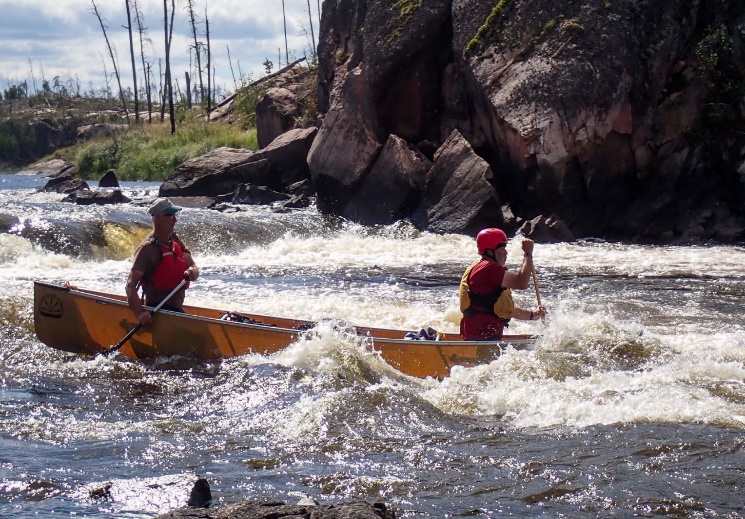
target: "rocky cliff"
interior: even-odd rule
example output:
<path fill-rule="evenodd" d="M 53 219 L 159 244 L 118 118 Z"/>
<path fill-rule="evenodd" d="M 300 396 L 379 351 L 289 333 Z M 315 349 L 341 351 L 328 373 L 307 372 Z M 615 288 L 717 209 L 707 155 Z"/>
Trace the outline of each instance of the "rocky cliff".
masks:
<path fill-rule="evenodd" d="M 393 215 L 408 216 L 421 227 L 466 233 L 495 223 L 514 227 L 538 217 L 561 222 L 562 236 L 591 236 L 640 241 L 742 240 L 745 236 L 745 132 L 743 38 L 745 31 L 745 3 L 740 0 L 613 0 L 324 0 L 319 50 L 319 95 L 316 103 L 325 116 L 307 159 L 321 210 L 353 217 L 362 213 L 367 223 L 376 223 L 373 210 L 358 211 L 356 200 L 381 200 L 381 224 Z M 365 181 L 370 174 L 384 176 L 386 182 Z"/>

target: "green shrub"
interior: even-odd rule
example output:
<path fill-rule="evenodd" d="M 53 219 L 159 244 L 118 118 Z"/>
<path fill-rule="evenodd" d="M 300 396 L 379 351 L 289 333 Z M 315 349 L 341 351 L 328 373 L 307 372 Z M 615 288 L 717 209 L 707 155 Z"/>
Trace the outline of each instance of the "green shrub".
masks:
<path fill-rule="evenodd" d="M 112 138 L 100 139 L 86 144 L 76 155 L 76 164 L 79 176 L 88 179 L 98 179 L 109 169 L 116 169 L 119 180 L 162 180 L 182 163 L 222 146 L 257 150 L 256 130 L 242 131 L 234 126 L 219 122 L 207 123 L 203 121 L 185 121 L 173 136 L 169 133 L 169 125 L 144 125 Z"/>
<path fill-rule="evenodd" d="M 113 142 L 109 141 L 94 141 L 83 148 L 76 154 L 75 163 L 78 171 L 78 175 L 83 178 L 98 178 L 109 169 L 116 168 L 117 162 L 117 148 Z"/>

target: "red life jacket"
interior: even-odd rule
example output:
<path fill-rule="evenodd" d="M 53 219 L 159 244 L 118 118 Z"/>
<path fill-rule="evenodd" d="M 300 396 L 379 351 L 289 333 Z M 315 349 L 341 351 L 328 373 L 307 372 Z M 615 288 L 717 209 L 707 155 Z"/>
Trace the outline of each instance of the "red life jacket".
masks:
<path fill-rule="evenodd" d="M 184 258 L 182 249 L 176 241 L 171 241 L 170 245 L 151 236 L 150 242 L 158 247 L 161 253 L 161 260 L 152 272 L 148 280 L 158 292 L 169 292 L 175 288 L 184 278 L 184 272 L 189 268 Z M 188 281 L 184 286 L 184 289 L 189 287 Z"/>

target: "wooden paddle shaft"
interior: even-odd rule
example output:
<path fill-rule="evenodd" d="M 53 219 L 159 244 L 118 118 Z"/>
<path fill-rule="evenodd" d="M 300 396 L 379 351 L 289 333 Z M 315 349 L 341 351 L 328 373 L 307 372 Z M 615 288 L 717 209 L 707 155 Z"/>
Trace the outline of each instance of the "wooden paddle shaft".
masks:
<path fill-rule="evenodd" d="M 538 308 L 542 307 L 539 289 L 535 272 L 535 269 L 536 268 L 532 267 L 532 277 L 536 295 Z"/>

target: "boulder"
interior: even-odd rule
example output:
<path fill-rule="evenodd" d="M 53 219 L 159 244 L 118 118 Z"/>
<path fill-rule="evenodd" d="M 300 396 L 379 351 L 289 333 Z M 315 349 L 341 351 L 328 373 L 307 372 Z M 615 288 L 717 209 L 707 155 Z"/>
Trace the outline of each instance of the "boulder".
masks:
<path fill-rule="evenodd" d="M 118 189 L 111 191 L 98 189 L 92 191 L 88 189 L 78 189 L 68 195 L 65 201 L 76 203 L 78 205 L 103 205 L 127 203 L 132 201 L 127 197 Z"/>
<path fill-rule="evenodd" d="M 261 519 L 375 519 L 395 519 L 396 514 L 383 503 L 352 502 L 327 505 L 311 503 L 305 504 L 286 504 L 282 501 L 266 499 L 252 501 L 247 501 L 218 508 L 205 509 L 201 508 L 183 508 L 159 515 L 155 519 Z"/>
<path fill-rule="evenodd" d="M 454 131 L 437 152 L 434 158 L 434 164 L 428 173 L 422 200 L 410 218 L 413 224 L 420 228 L 440 233 L 460 233 L 473 234 L 486 227 L 501 227 L 503 223 L 501 204 L 490 181 L 493 175 L 488 163 L 474 153 L 473 149 L 459 132 Z"/>
<path fill-rule="evenodd" d="M 312 180 L 316 188 L 318 209 L 324 213 L 341 214 L 352 196 L 353 189 L 369 170 L 375 161 L 382 146 L 376 135 L 377 127 L 376 116 L 372 107 L 363 70 L 360 66 L 346 73 L 338 71 L 332 96 L 334 102 L 327 114 L 308 154 L 308 163 Z"/>
<path fill-rule="evenodd" d="M 343 216 L 351 220 L 368 225 L 381 224 L 389 224 L 410 214 L 416 206 L 423 191 L 427 172 L 431 166 L 430 161 L 416 150 L 409 148 L 404 140 L 391 134 L 370 172 L 366 175 L 343 212 Z"/>
<path fill-rule="evenodd" d="M 217 202 L 217 197 L 197 196 L 190 196 L 186 197 L 176 196 L 169 197 L 169 198 L 173 204 L 186 208 L 203 209 L 212 208 Z"/>
<path fill-rule="evenodd" d="M 570 242 L 575 240 L 575 237 L 565 222 L 559 219 L 552 217 L 539 216 L 521 225 L 519 230 L 522 235 L 531 239 L 537 243 L 551 243 Z"/>
<path fill-rule="evenodd" d="M 18 217 L 11 215 L 0 213 L 0 232 L 7 233 L 13 228 L 17 226 L 20 222 Z"/>
<path fill-rule="evenodd" d="M 204 478 L 199 478 L 195 483 L 191 491 L 189 499 L 187 503 L 188 507 L 194 507 L 207 508 L 210 504 L 212 500 L 211 489 L 208 480 Z"/>
<path fill-rule="evenodd" d="M 263 154 L 244 149 L 221 147 L 183 163 L 170 173 L 160 187 L 158 195 L 162 197 L 179 196 L 218 196 L 234 192 L 240 184 L 267 185 L 272 186 L 271 164 Z"/>
<path fill-rule="evenodd" d="M 303 194 L 291 195 L 286 201 L 279 202 L 277 209 L 279 210 L 292 209 L 305 208 L 311 205 L 312 201 L 307 195 Z"/>
<path fill-rule="evenodd" d="M 309 178 L 302 181 L 296 182 L 287 187 L 284 191 L 285 192 L 291 195 L 299 195 L 301 194 L 309 197 L 315 195 L 315 190 L 313 185 Z"/>
<path fill-rule="evenodd" d="M 248 184 L 240 184 L 236 190 L 232 199 L 232 203 L 237 204 L 262 205 L 270 204 L 275 202 L 288 200 L 292 197 L 288 195 L 274 191 L 264 186 L 256 186 Z"/>
<path fill-rule="evenodd" d="M 362 31 L 364 56 L 364 66 L 370 99 L 374 100 L 378 123 L 385 134 L 394 134 L 409 142 L 418 142 L 429 138 L 440 140 L 438 106 L 441 100 L 442 57 L 449 54 L 451 0 L 430 0 L 393 3 L 389 0 L 368 0 Z"/>
<path fill-rule="evenodd" d="M 295 118 L 299 116 L 299 109 L 295 94 L 287 88 L 275 87 L 268 89 L 256 106 L 256 127 L 258 144 L 260 149 L 268 145 L 279 136 L 293 127 Z"/>
<path fill-rule="evenodd" d="M 307 157 L 318 131 L 316 128 L 306 128 L 302 129 L 293 129 L 281 134 L 260 151 L 271 163 L 272 169 L 273 183 L 280 186 L 284 189 L 295 183 L 310 179 Z"/>
<path fill-rule="evenodd" d="M 120 187 L 116 174 L 116 170 L 110 169 L 103 175 L 99 181 L 98 186 L 101 188 L 116 188 Z"/>
<path fill-rule="evenodd" d="M 52 159 L 47 161 L 35 164 L 24 169 L 18 174 L 33 174 L 51 177 L 56 177 L 70 171 L 74 168 L 74 164 L 65 161 L 61 159 Z"/>
<path fill-rule="evenodd" d="M 68 194 L 81 190 L 90 190 L 89 185 L 84 180 L 73 177 L 70 173 L 65 173 L 60 176 L 51 178 L 40 191 L 61 193 Z"/>
<path fill-rule="evenodd" d="M 127 131 L 130 127 L 126 124 L 98 123 L 94 124 L 81 126 L 77 128 L 77 138 L 81 140 L 87 140 L 93 138 L 102 138 L 111 137 L 121 132 Z"/>

